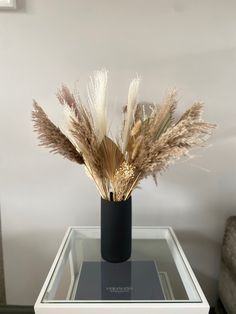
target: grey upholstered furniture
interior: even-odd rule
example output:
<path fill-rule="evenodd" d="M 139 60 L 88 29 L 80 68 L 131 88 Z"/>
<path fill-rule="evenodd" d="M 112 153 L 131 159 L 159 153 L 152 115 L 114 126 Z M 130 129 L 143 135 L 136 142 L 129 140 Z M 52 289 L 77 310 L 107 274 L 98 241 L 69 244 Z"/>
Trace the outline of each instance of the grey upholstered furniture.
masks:
<path fill-rule="evenodd" d="M 236 215 L 227 219 L 226 226 L 223 240 L 222 249 L 221 268 L 219 284 L 219 301 L 216 310 L 217 314 L 225 313 L 230 314 L 236 314 Z"/>
<path fill-rule="evenodd" d="M 34 312 L 33 306 L 24 306 L 10 305 L 6 305 L 5 285 L 4 278 L 3 256 L 2 244 L 1 221 L 1 216 L 1 214 L 0 216 L 0 314 L 9 314 L 7 313 L 15 314 L 20 314 L 29 313 L 33 314 Z"/>

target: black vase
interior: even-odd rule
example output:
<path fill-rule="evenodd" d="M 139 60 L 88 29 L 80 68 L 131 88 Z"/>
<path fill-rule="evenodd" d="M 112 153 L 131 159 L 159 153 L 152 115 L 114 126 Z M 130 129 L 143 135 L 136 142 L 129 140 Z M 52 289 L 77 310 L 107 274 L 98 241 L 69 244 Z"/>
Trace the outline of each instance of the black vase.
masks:
<path fill-rule="evenodd" d="M 125 261 L 130 258 L 131 254 L 132 232 L 132 214 L 131 197 L 124 201 L 110 201 L 101 199 L 101 254 L 103 259 L 109 262 L 117 263 Z"/>

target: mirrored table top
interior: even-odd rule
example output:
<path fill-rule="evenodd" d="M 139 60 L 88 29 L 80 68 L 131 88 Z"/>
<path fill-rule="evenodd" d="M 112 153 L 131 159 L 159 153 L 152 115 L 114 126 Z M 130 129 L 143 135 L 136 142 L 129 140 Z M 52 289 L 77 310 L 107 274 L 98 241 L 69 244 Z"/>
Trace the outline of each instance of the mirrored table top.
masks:
<path fill-rule="evenodd" d="M 132 254 L 130 260 L 122 263 L 109 263 L 102 260 L 100 252 L 100 229 L 96 227 L 70 227 L 62 243 L 41 293 L 41 303 L 48 303 L 123 303 L 199 303 L 203 302 L 204 296 L 180 245 L 172 229 L 168 227 L 151 227 L 147 228 L 137 227 L 133 227 L 132 234 Z"/>

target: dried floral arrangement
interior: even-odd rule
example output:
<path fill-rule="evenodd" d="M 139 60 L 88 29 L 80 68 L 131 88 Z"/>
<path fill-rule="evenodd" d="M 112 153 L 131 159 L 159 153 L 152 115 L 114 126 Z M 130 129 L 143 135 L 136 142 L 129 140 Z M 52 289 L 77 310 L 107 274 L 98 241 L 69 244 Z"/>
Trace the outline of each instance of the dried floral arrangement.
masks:
<path fill-rule="evenodd" d="M 196 102 L 177 120 L 174 115 L 177 104 L 176 92 L 170 92 L 160 105 L 138 103 L 138 94 L 140 79 L 136 78 L 132 80 L 129 87 L 127 103 L 123 109 L 123 123 L 120 136 L 115 140 L 109 135 L 107 112 L 107 71 L 103 70 L 95 72 L 88 85 L 88 102 L 86 106 L 82 101 L 77 90 L 71 92 L 64 84 L 56 95 L 64 110 L 67 123 L 66 130 L 62 130 L 53 124 L 39 104 L 35 100 L 33 106 L 32 117 L 34 124 L 34 129 L 38 134 L 40 145 L 49 148 L 51 152 L 60 154 L 64 157 L 79 164 L 84 165 L 87 174 L 95 183 L 103 199 L 118 201 L 127 200 L 138 185 L 142 179 L 152 175 L 155 181 L 157 175 L 167 169 L 169 165 L 183 156 L 188 156 L 189 152 L 193 147 L 203 145 L 216 125 L 204 122 L 201 118 L 203 107 L 202 103 Z"/>

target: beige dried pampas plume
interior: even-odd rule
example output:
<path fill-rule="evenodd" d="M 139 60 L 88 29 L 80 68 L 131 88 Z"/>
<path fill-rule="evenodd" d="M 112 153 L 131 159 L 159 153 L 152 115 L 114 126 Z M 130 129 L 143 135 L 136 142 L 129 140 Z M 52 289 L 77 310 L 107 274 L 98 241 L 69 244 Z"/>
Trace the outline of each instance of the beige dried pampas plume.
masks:
<path fill-rule="evenodd" d="M 40 107 L 35 100 L 33 103 L 34 109 L 32 112 L 32 117 L 34 124 L 34 128 L 38 135 L 40 143 L 39 145 L 44 146 L 49 148 L 51 153 L 57 153 L 70 160 L 78 163 L 83 165 L 83 157 L 75 148 L 65 135 L 61 132 L 59 128 L 54 125 L 49 119 L 41 107 Z"/>

